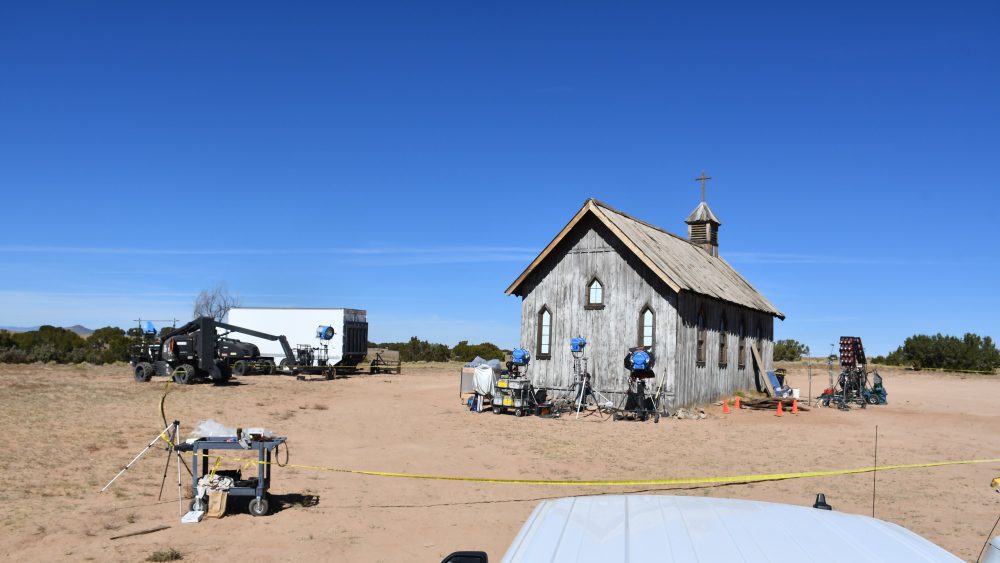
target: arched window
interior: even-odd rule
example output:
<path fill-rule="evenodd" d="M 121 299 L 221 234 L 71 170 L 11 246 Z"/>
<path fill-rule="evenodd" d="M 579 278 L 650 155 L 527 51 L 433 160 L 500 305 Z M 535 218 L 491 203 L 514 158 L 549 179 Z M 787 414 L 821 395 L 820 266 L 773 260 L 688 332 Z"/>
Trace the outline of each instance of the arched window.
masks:
<path fill-rule="evenodd" d="M 537 340 L 537 352 L 536 357 L 539 359 L 549 359 L 551 351 L 552 317 L 551 313 L 547 307 L 543 306 L 538 315 Z"/>
<path fill-rule="evenodd" d="M 586 308 L 591 309 L 600 309 L 604 307 L 604 286 L 598 278 L 594 277 L 588 284 L 586 293 L 587 295 Z"/>
<path fill-rule="evenodd" d="M 639 340 L 638 344 L 643 347 L 652 348 L 654 344 L 655 330 L 655 313 L 648 305 L 641 310 L 639 321 Z"/>
<path fill-rule="evenodd" d="M 706 357 L 706 327 L 704 311 L 702 307 L 699 311 L 697 318 L 697 338 L 696 361 L 698 366 L 704 366 Z"/>
<path fill-rule="evenodd" d="M 726 367 L 728 364 L 728 342 L 729 336 L 727 332 L 727 322 L 725 314 L 723 314 L 720 319 L 719 328 L 719 349 L 718 362 L 720 367 Z"/>
<path fill-rule="evenodd" d="M 739 326 L 738 357 L 738 367 L 742 369 L 746 367 L 746 336 L 745 319 L 741 317 Z"/>

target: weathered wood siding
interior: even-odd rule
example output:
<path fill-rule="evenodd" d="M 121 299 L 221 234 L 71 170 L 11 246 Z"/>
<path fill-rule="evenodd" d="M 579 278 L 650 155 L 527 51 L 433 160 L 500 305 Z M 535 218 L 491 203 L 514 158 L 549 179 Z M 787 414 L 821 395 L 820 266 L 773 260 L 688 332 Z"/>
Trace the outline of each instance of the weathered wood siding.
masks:
<path fill-rule="evenodd" d="M 622 365 L 627 349 L 639 344 L 640 314 L 648 306 L 655 312 L 654 371 L 657 379 L 649 384 L 654 391 L 663 382 L 666 409 L 672 410 L 682 406 L 713 401 L 736 390 L 759 388 L 749 347 L 757 346 L 769 370 L 773 368 L 773 315 L 686 291 L 678 294 L 657 277 L 604 225 L 592 217 L 586 217 L 559 245 L 546 261 L 530 274 L 521 289 L 522 303 L 521 345 L 531 351 L 533 358 L 528 374 L 536 386 L 552 389 L 568 389 L 573 383 L 570 338 L 579 335 L 588 339 L 588 367 L 595 388 L 610 395 L 626 389 L 628 373 Z M 552 314 L 550 358 L 538 358 L 538 316 L 544 306 Z M 588 284 L 595 277 L 602 283 L 604 296 L 604 309 L 586 309 Z M 696 362 L 698 333 L 697 322 L 699 310 L 704 310 L 706 329 L 706 360 L 701 366 Z M 725 367 L 719 364 L 720 318 L 724 313 L 727 320 L 728 357 Z M 742 320 L 747 334 L 744 367 L 739 367 L 739 328 Z"/>
<path fill-rule="evenodd" d="M 594 388 L 607 393 L 626 389 L 628 372 L 623 368 L 623 359 L 628 349 L 639 344 L 640 313 L 648 305 L 654 312 L 654 348 L 656 381 L 650 384 L 653 389 L 666 377 L 666 392 L 671 393 L 676 363 L 672 361 L 679 323 L 676 311 L 677 294 L 656 277 L 602 224 L 592 217 L 587 217 L 564 239 L 550 257 L 526 279 L 522 291 L 521 345 L 530 350 L 534 358 L 528 372 L 535 386 L 550 388 L 569 388 L 573 382 L 572 370 L 573 360 L 569 347 L 571 338 L 580 334 L 589 341 L 586 356 Z M 537 341 L 538 315 L 544 305 L 552 314 L 551 358 L 539 359 Z M 587 309 L 587 285 L 595 276 L 603 283 L 604 309 Z"/>
<path fill-rule="evenodd" d="M 686 292 L 679 295 L 678 334 L 679 338 L 675 360 L 677 374 L 675 404 L 680 406 L 713 401 L 740 389 L 758 389 L 750 346 L 757 346 L 768 370 L 772 370 L 773 346 L 773 319 L 771 315 L 748 309 L 734 304 Z M 706 329 L 705 362 L 699 365 L 697 361 L 698 315 L 703 310 Z M 744 367 L 739 367 L 739 329 L 741 320 L 745 323 L 746 343 Z M 728 352 L 725 366 L 720 365 L 719 350 L 721 338 L 726 338 L 728 342 Z M 720 334 L 720 322 L 722 315 L 726 316 L 726 334 Z"/>

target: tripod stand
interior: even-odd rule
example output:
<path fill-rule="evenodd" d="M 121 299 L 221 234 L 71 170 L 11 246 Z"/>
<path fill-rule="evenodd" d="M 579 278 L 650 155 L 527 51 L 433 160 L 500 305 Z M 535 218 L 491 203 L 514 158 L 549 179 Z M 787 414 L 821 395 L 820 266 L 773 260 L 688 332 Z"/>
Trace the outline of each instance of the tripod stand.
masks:
<path fill-rule="evenodd" d="M 659 422 L 660 410 L 656 400 L 646 395 L 646 380 L 649 376 L 639 373 L 637 369 L 629 375 L 629 386 L 621 402 L 621 407 L 616 410 L 615 420 L 622 420 L 631 414 L 634 421 L 644 421 L 652 415 L 655 424 Z"/>
<path fill-rule="evenodd" d="M 177 481 L 178 489 L 178 501 L 180 514 L 183 515 L 183 507 L 182 484 L 181 467 L 183 464 L 180 453 L 175 446 L 180 438 L 179 427 L 179 421 L 176 420 L 167 426 L 154 438 L 99 491 L 102 493 L 106 490 L 121 476 L 145 455 L 148 451 L 154 447 L 159 440 L 164 440 L 168 445 L 166 449 L 167 453 L 166 463 L 160 489 L 161 495 L 167 472 L 169 465 L 171 454 L 177 455 L 177 469 L 178 477 Z"/>
<path fill-rule="evenodd" d="M 576 418 L 580 419 L 580 411 L 585 409 L 588 405 L 593 405 L 597 408 L 598 412 L 611 407 L 615 403 L 599 391 L 595 391 L 590 384 L 590 375 L 587 371 L 587 359 L 578 357 L 575 353 L 573 356 L 573 395 L 576 405 Z"/>
<path fill-rule="evenodd" d="M 573 385 L 576 407 L 576 417 L 578 420 L 581 410 L 586 410 L 589 405 L 594 405 L 597 411 L 601 412 L 613 406 L 613 401 L 598 391 L 594 390 L 590 383 L 590 374 L 583 373 L 578 375 Z"/>

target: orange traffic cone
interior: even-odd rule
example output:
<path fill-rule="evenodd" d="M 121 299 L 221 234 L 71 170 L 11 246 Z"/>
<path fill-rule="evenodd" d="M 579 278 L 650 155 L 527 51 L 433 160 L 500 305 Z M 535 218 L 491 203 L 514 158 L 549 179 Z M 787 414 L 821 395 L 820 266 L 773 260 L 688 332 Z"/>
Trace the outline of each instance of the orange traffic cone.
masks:
<path fill-rule="evenodd" d="M 797 400 L 793 399 L 792 409 L 791 413 L 794 415 L 798 415 L 798 407 Z"/>
<path fill-rule="evenodd" d="M 777 404 L 776 414 L 777 418 L 782 416 L 782 402 L 779 401 Z"/>
<path fill-rule="evenodd" d="M 736 396 L 734 399 L 734 409 L 738 410 L 739 409 L 741 408 L 740 403 L 740 396 Z"/>
<path fill-rule="evenodd" d="M 723 414 L 730 414 L 730 409 L 728 403 L 728 399 L 724 399 L 723 404 Z"/>

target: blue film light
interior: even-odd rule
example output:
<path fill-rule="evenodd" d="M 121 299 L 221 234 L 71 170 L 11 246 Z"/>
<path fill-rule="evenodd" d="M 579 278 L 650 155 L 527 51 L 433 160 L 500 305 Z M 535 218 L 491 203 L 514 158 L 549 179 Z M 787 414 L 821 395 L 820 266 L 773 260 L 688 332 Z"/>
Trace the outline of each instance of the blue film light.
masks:
<path fill-rule="evenodd" d="M 522 348 L 515 348 L 512 352 L 512 363 L 519 365 L 526 365 L 530 360 L 530 353 L 526 350 Z"/>
<path fill-rule="evenodd" d="M 578 353 L 583 351 L 587 343 L 585 339 L 581 336 L 571 338 L 571 352 Z"/>
<path fill-rule="evenodd" d="M 640 350 L 632 353 L 631 360 L 632 358 L 632 368 L 636 370 L 643 370 L 648 369 L 650 362 L 650 354 L 644 350 Z"/>

